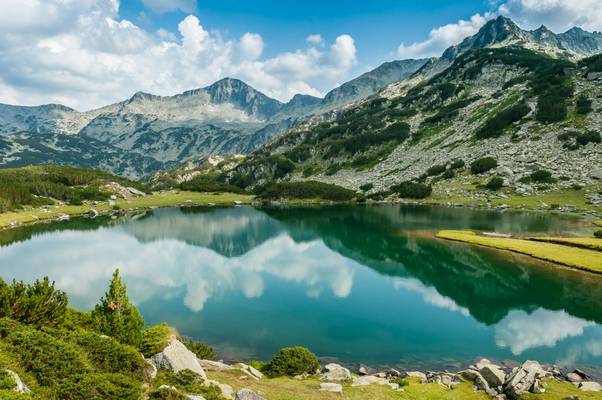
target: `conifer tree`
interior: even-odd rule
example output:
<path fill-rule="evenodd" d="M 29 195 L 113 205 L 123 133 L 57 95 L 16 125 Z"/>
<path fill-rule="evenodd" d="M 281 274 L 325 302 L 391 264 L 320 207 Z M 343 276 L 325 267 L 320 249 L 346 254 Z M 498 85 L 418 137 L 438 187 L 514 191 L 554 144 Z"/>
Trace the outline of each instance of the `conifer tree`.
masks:
<path fill-rule="evenodd" d="M 143 319 L 135 305 L 130 303 L 126 291 L 126 285 L 121 281 L 118 268 L 114 273 L 108 290 L 105 295 L 92 311 L 92 318 L 96 326 L 97 330 L 115 338 L 123 343 L 137 346 L 141 343 L 144 324 Z"/>

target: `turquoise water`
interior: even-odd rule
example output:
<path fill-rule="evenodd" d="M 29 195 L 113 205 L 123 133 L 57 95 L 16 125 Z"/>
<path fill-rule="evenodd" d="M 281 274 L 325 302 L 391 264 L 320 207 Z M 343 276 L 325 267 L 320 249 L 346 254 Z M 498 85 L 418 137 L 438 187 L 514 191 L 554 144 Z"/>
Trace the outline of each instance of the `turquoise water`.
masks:
<path fill-rule="evenodd" d="M 597 368 L 602 366 L 602 277 L 558 269 L 522 257 L 433 238 L 430 232 L 439 229 L 473 229 L 506 232 L 564 232 L 580 229 L 574 220 L 547 215 L 429 207 L 388 206 L 275 209 L 233 208 L 190 209 L 163 209 L 132 218 L 83 219 L 0 232 L 0 277 L 29 281 L 47 275 L 69 294 L 72 305 L 80 309 L 90 309 L 103 294 L 114 267 L 120 267 L 131 297 L 149 324 L 167 321 L 183 334 L 212 344 L 224 359 L 267 359 L 279 348 L 292 345 L 307 346 L 323 358 L 350 364 L 386 365 L 407 368 L 459 368 L 482 356 L 500 361 L 534 359 L 546 362 Z"/>

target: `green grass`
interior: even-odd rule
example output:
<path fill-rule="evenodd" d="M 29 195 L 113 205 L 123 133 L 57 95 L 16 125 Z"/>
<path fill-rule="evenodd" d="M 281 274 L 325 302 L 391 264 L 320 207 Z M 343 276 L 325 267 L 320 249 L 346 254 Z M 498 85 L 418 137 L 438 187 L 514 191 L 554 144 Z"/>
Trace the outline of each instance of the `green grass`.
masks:
<path fill-rule="evenodd" d="M 248 388 L 271 400 L 318 400 L 337 399 L 360 400 L 417 400 L 421 399 L 436 400 L 484 400 L 490 398 L 483 392 L 474 392 L 470 383 L 463 383 L 450 390 L 438 384 L 422 384 L 413 382 L 403 388 L 403 391 L 396 391 L 387 386 L 373 385 L 353 387 L 349 384 L 343 384 L 343 396 L 333 393 L 319 391 L 320 382 L 317 377 L 301 380 L 285 377 L 271 379 L 265 378 L 258 381 L 250 380 L 240 381 L 240 372 L 232 371 L 216 371 L 208 373 L 210 379 L 214 379 L 230 385 L 236 390 L 243 388 Z"/>
<path fill-rule="evenodd" d="M 571 246 L 589 249 L 595 250 L 602 251 L 602 239 L 585 237 L 535 237 L 528 239 L 536 241 L 554 243 Z"/>
<path fill-rule="evenodd" d="M 535 258 L 555 263 L 574 268 L 602 274 L 602 252 L 586 249 L 552 243 L 538 242 L 524 239 L 502 238 L 482 236 L 470 231 L 450 231 L 440 231 L 435 236 L 439 238 L 457 241 L 503 250 L 506 250 L 531 256 Z"/>
<path fill-rule="evenodd" d="M 170 207 L 182 205 L 207 205 L 211 203 L 218 205 L 231 205 L 236 201 L 240 201 L 244 203 L 250 203 L 254 197 L 249 195 L 226 193 L 206 193 L 179 191 L 168 191 L 155 193 L 142 197 L 138 197 L 127 200 L 123 199 L 114 201 L 120 209 L 141 209 L 157 207 Z M 22 224 L 34 223 L 40 221 L 57 219 L 62 214 L 73 216 L 81 215 L 89 213 L 92 208 L 101 213 L 111 211 L 112 208 L 108 202 L 101 202 L 97 205 L 82 205 L 78 206 L 68 205 L 53 206 L 36 208 L 27 208 L 18 211 L 2 213 L 0 215 L 0 229 L 9 227 L 14 222 Z"/>
<path fill-rule="evenodd" d="M 598 220 L 597 220 L 593 222 L 594 224 L 594 225 L 602 227 L 602 219 Z"/>
<path fill-rule="evenodd" d="M 540 395 L 534 394 L 526 394 L 521 397 L 521 400 L 538 400 L 542 399 L 549 400 L 563 400 L 577 397 L 581 400 L 602 400 L 602 392 L 586 392 L 576 389 L 573 384 L 565 382 L 547 381 L 547 388 L 545 393 Z"/>

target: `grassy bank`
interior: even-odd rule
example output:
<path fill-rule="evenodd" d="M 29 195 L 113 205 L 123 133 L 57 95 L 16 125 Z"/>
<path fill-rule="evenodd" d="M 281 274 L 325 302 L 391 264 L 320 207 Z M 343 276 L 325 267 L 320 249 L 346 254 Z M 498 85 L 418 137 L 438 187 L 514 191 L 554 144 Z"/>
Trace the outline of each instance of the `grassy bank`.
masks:
<path fill-rule="evenodd" d="M 534 238 L 530 238 L 530 240 L 559 244 L 567 246 L 571 246 L 595 250 L 602 251 L 602 239 L 593 238 L 577 237 L 536 237 Z"/>
<path fill-rule="evenodd" d="M 253 196 L 240 194 L 226 193 L 206 193 L 179 191 L 169 191 L 165 192 L 159 192 L 140 197 L 133 197 L 129 199 L 119 199 L 114 201 L 115 205 L 110 205 L 108 200 L 94 205 L 54 205 L 38 207 L 25 207 L 21 210 L 0 213 L 0 229 L 6 228 L 22 224 L 28 224 L 45 221 L 55 220 L 63 215 L 76 216 L 87 214 L 93 209 L 100 213 L 106 213 L 118 209 L 144 209 L 158 207 L 171 207 L 183 205 L 190 206 L 196 205 L 200 206 L 212 204 L 219 205 L 233 205 L 236 200 L 245 203 L 249 203 L 253 200 Z"/>
<path fill-rule="evenodd" d="M 554 243 L 521 239 L 492 237 L 479 235 L 474 232 L 468 231 L 449 231 L 440 231 L 435 235 L 439 238 L 463 242 L 497 249 L 510 251 L 531 256 L 535 258 L 559 264 L 570 267 L 597 273 L 602 273 L 602 252 L 594 250 L 581 248 Z"/>

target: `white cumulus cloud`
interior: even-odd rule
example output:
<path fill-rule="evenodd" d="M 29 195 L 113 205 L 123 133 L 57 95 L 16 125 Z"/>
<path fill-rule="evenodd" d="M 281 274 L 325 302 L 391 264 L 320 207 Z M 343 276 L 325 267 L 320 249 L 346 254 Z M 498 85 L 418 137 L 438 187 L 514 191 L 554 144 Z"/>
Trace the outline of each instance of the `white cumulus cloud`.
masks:
<path fill-rule="evenodd" d="M 527 350 L 543 346 L 548 347 L 553 347 L 559 342 L 570 337 L 574 337 L 581 336 L 586 328 L 593 325 L 595 323 L 572 316 L 564 311 L 552 311 L 539 308 L 532 313 L 527 313 L 521 310 L 513 310 L 502 320 L 495 326 L 495 336 L 496 344 L 503 348 L 509 348 L 514 355 L 519 355 Z"/>
<path fill-rule="evenodd" d="M 123 100 L 139 90 L 162 95 L 169 95 L 194 88 L 206 86 L 226 76 L 241 79 L 268 95 L 285 101 L 297 93 L 319 95 L 330 89 L 345 76 L 356 63 L 357 53 L 353 37 L 342 34 L 328 47 L 317 49 L 311 46 L 266 57 L 262 56 L 265 44 L 260 34 L 249 32 L 238 38 L 226 38 L 220 32 L 205 28 L 198 17 L 191 14 L 181 20 L 176 31 L 159 30 L 151 33 L 132 22 L 119 17 L 119 4 L 117 0 L 4 0 L 0 21 L 0 86 L 0 102 L 16 103 L 29 105 L 57 102 L 79 109 L 88 109 Z M 161 2 L 154 0 L 155 8 Z"/>
<path fill-rule="evenodd" d="M 323 43 L 323 39 L 320 34 L 311 34 L 306 37 L 307 42 L 314 44 L 321 44 Z"/>

